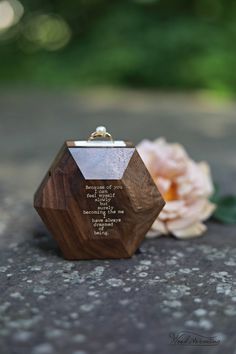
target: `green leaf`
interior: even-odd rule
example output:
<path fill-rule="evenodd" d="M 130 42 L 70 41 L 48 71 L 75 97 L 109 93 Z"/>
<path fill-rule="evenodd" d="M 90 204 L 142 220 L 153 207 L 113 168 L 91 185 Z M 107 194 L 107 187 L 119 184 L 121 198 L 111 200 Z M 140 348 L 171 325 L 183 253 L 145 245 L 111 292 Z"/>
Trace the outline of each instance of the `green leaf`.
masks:
<path fill-rule="evenodd" d="M 223 196 L 225 197 L 218 198 L 217 202 L 216 200 L 217 206 L 217 208 L 213 215 L 214 218 L 223 223 L 230 224 L 236 223 L 236 196 Z"/>

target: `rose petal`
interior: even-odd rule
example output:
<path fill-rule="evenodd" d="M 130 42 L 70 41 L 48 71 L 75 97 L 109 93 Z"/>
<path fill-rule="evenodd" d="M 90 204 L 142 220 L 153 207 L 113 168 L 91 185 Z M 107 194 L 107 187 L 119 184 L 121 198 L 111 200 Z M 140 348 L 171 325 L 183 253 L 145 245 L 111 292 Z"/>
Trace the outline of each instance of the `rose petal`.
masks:
<path fill-rule="evenodd" d="M 145 237 L 148 238 L 156 238 L 162 236 L 162 235 L 159 231 L 155 230 L 154 230 L 151 228 L 147 233 Z"/>
<path fill-rule="evenodd" d="M 207 227 L 203 224 L 199 222 L 192 225 L 187 228 L 176 230 L 172 232 L 174 236 L 180 239 L 187 239 L 201 236 L 207 229 Z"/>
<path fill-rule="evenodd" d="M 156 232 L 156 235 L 167 235 L 168 233 L 168 231 L 165 225 L 166 224 L 162 222 L 157 218 L 152 225 L 151 229 L 148 231 L 151 231 L 147 233 L 150 235 L 154 235 Z"/>
<path fill-rule="evenodd" d="M 171 185 L 171 180 L 167 179 L 163 177 L 157 177 L 155 178 L 154 176 L 154 181 L 156 184 L 161 194 L 165 194 L 167 192 Z"/>
<path fill-rule="evenodd" d="M 204 178 L 205 191 L 206 195 L 211 196 L 213 194 L 214 190 L 214 188 L 212 180 L 211 171 L 209 165 L 205 162 L 200 162 L 198 165 L 198 166 L 201 170 L 203 172 Z"/>
<path fill-rule="evenodd" d="M 148 168 L 150 173 L 154 176 L 161 176 L 165 177 L 172 178 L 183 173 L 186 168 L 186 161 L 187 155 L 183 147 L 179 144 L 168 144 L 165 140 L 161 138 L 153 142 L 153 143 L 147 140 L 143 140 L 137 147 L 139 153 Z"/>
<path fill-rule="evenodd" d="M 170 212 L 178 210 L 180 208 L 184 207 L 185 205 L 185 201 L 183 200 L 175 200 L 173 201 L 168 201 L 165 205 L 163 209 L 163 211 L 168 212 Z"/>
<path fill-rule="evenodd" d="M 201 221 L 205 221 L 206 220 L 212 215 L 216 208 L 216 205 L 208 201 L 206 201 L 206 203 L 199 216 L 199 218 Z"/>
<path fill-rule="evenodd" d="M 172 232 L 179 229 L 187 228 L 194 223 L 199 221 L 199 214 L 205 205 L 205 200 L 196 200 L 195 202 L 189 205 L 188 206 L 182 214 L 180 218 L 177 218 L 173 220 L 168 220 L 167 223 L 167 228 Z"/>
<path fill-rule="evenodd" d="M 186 212 L 186 207 L 183 206 L 183 207 L 177 209 L 173 211 L 168 211 L 162 210 L 158 217 L 159 219 L 163 221 L 167 221 L 173 219 L 182 218 L 183 216 Z"/>

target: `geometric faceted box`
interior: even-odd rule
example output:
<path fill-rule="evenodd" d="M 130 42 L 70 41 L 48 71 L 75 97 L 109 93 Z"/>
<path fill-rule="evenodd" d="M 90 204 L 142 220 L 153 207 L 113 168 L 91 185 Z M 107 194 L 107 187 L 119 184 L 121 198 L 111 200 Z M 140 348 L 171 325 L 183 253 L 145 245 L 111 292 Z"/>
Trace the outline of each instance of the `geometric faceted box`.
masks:
<path fill-rule="evenodd" d="M 73 260 L 83 259 L 129 258 L 134 254 L 144 237 L 163 207 L 165 203 L 138 152 L 131 143 L 122 141 L 113 141 L 103 127 L 99 127 L 91 136 L 89 141 L 66 141 L 62 147 L 34 196 L 34 206 L 43 221 L 57 242 L 65 258 Z M 109 137 L 110 140 L 97 140 L 101 137 Z"/>

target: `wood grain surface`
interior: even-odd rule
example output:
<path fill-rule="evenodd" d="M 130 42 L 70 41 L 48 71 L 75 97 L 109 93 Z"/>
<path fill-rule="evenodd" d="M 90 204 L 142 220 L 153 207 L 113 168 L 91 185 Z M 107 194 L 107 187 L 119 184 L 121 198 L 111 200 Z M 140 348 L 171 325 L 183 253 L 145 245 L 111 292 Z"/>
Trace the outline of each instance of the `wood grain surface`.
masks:
<path fill-rule="evenodd" d="M 127 258 L 132 256 L 139 246 L 145 235 L 160 212 L 164 205 L 164 201 L 159 192 L 153 180 L 134 146 L 129 144 L 125 147 L 74 147 L 73 142 L 69 141 L 63 145 L 35 194 L 34 201 L 34 206 L 43 221 L 53 236 L 66 259 L 90 259 Z"/>

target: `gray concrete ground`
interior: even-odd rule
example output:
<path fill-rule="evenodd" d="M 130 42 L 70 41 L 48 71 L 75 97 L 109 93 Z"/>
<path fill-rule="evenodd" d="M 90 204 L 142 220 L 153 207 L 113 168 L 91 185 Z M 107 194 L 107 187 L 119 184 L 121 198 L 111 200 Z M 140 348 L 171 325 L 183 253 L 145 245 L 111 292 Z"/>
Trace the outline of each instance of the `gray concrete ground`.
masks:
<path fill-rule="evenodd" d="M 152 139 L 164 135 L 168 140 L 182 142 L 194 159 L 210 161 L 215 179 L 220 185 L 223 193 L 235 193 L 236 154 L 236 130 L 235 103 L 206 99 L 201 95 L 121 92 L 112 90 L 78 93 L 54 93 L 25 90 L 27 91 L 1 91 L 0 98 L 0 201 L 0 354 L 38 354 L 175 353 L 223 353 L 235 353 L 236 341 L 235 329 L 236 319 L 236 238 L 234 226 L 224 226 L 211 221 L 206 236 L 195 240 L 181 241 L 165 237 L 144 242 L 139 252 L 130 260 L 85 261 L 71 262 L 63 260 L 55 244 L 32 208 L 32 196 L 43 175 L 63 141 L 68 138 L 84 139 L 98 125 L 106 125 L 115 138 L 128 138 L 137 143 L 144 137 Z M 173 344 L 173 334 L 190 331 L 187 343 Z M 205 340 L 205 346 L 187 345 L 196 336 Z"/>

